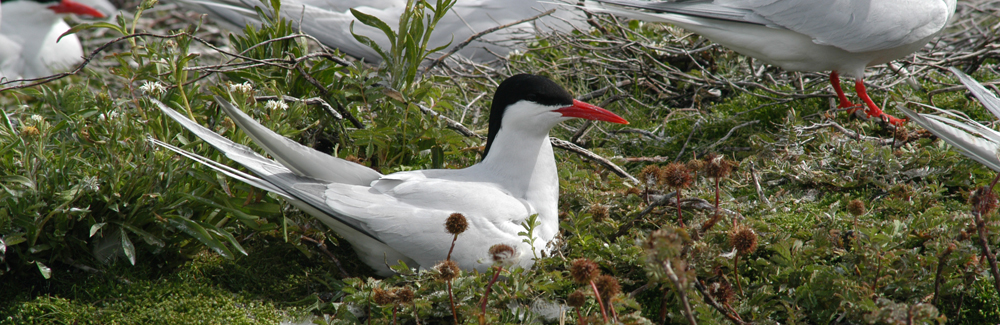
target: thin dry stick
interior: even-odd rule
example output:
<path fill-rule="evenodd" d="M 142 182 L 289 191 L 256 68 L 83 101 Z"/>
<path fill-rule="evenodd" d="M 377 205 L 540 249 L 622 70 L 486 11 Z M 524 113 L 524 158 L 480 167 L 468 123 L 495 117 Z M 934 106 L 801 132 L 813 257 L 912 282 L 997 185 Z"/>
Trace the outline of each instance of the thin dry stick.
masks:
<path fill-rule="evenodd" d="M 682 302 L 683 306 L 683 313 L 691 325 L 697 325 L 697 322 L 693 314 L 690 303 L 683 288 L 680 280 L 673 270 L 671 261 L 668 259 L 662 263 L 665 269 L 668 278 L 670 279 L 677 291 L 678 296 Z"/>

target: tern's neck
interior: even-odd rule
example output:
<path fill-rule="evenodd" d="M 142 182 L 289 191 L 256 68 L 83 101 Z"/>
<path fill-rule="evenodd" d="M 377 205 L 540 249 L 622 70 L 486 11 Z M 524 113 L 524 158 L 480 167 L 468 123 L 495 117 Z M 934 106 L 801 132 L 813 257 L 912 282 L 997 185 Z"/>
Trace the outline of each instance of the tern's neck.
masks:
<path fill-rule="evenodd" d="M 529 200 L 536 199 L 549 199 L 556 200 L 558 196 L 558 177 L 552 149 L 547 132 L 509 132 L 505 130 L 498 133 L 487 156 L 477 166 L 484 174 L 491 175 L 494 180 L 516 196 Z"/>

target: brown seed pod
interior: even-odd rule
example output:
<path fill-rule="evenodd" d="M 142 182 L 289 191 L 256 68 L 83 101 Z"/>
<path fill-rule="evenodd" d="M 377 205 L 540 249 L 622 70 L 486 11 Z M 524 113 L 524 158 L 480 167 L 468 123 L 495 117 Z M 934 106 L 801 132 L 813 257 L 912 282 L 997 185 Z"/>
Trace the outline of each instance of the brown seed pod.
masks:
<path fill-rule="evenodd" d="M 905 127 L 901 126 L 897 126 L 895 131 L 894 132 L 893 136 L 895 141 L 898 142 L 902 143 L 907 141 L 909 136 L 908 131 Z"/>
<path fill-rule="evenodd" d="M 698 159 L 691 159 L 685 164 L 688 170 L 692 172 L 697 172 L 701 171 L 704 167 L 705 165 L 705 161 Z"/>
<path fill-rule="evenodd" d="M 975 212 L 983 216 L 990 214 L 997 208 L 998 202 L 998 196 L 991 190 L 985 187 L 981 187 L 974 190 L 970 198 L 969 202 Z"/>
<path fill-rule="evenodd" d="M 866 213 L 866 208 L 864 202 L 857 199 L 855 199 L 850 201 L 848 205 L 848 212 L 854 216 L 860 216 Z"/>
<path fill-rule="evenodd" d="M 489 248 L 489 253 L 494 263 L 505 264 L 513 264 L 512 261 L 513 257 L 516 256 L 516 250 L 512 247 L 508 245 L 504 244 L 495 244 Z"/>
<path fill-rule="evenodd" d="M 372 300 L 378 305 L 386 305 L 391 304 L 396 302 L 397 298 L 394 292 L 388 290 L 384 290 L 380 288 L 373 288 L 373 295 Z"/>
<path fill-rule="evenodd" d="M 397 298 L 397 302 L 403 304 L 407 304 L 413 301 L 415 294 L 412 289 L 408 287 L 404 287 L 400 289 L 395 289 L 394 292 Z"/>
<path fill-rule="evenodd" d="M 731 303 L 735 293 L 730 283 L 726 281 L 722 281 L 718 282 L 714 282 L 708 285 L 709 293 L 718 303 L 725 305 Z"/>
<path fill-rule="evenodd" d="M 642 192 L 639 188 L 635 187 L 631 187 L 627 189 L 626 189 L 624 193 L 625 196 L 632 195 L 641 196 Z"/>
<path fill-rule="evenodd" d="M 460 274 L 460 270 L 456 262 L 452 260 L 445 260 L 436 265 L 436 266 L 433 268 L 439 272 L 438 277 L 443 280 L 449 281 L 455 278 Z"/>
<path fill-rule="evenodd" d="M 648 165 L 642 169 L 639 175 L 640 181 L 644 181 L 647 185 L 656 184 L 660 182 L 660 176 L 661 172 L 659 168 L 655 165 Z"/>
<path fill-rule="evenodd" d="M 445 224 L 446 230 L 450 233 L 454 235 L 458 235 L 464 232 L 468 228 L 468 223 L 464 215 L 460 213 L 452 213 L 447 219 Z"/>
<path fill-rule="evenodd" d="M 586 300 L 585 294 L 582 291 L 578 290 L 570 294 L 567 299 L 567 304 L 568 306 L 577 308 L 581 307 L 585 304 Z"/>
<path fill-rule="evenodd" d="M 570 268 L 570 273 L 575 282 L 582 284 L 586 284 L 594 280 L 601 274 L 598 265 L 594 262 L 585 258 L 578 258 L 573 261 Z"/>
<path fill-rule="evenodd" d="M 597 222 L 603 222 L 609 215 L 609 208 L 606 206 L 598 204 L 592 204 L 589 209 L 589 211 L 593 219 Z"/>
<path fill-rule="evenodd" d="M 758 237 L 754 230 L 745 226 L 738 226 L 732 230 L 729 235 L 730 239 L 730 244 L 738 251 L 740 255 L 746 255 L 755 251 L 758 244 Z"/>
<path fill-rule="evenodd" d="M 662 168 L 660 178 L 664 183 L 672 188 L 685 188 L 689 186 L 693 180 L 692 176 L 685 165 L 680 163 L 671 163 Z"/>
<path fill-rule="evenodd" d="M 732 171 L 734 164 L 734 162 L 727 160 L 724 156 L 713 153 L 711 153 L 705 156 L 705 168 L 706 176 L 716 179 L 723 179 L 729 176 Z"/>
<path fill-rule="evenodd" d="M 610 275 L 601 275 L 594 280 L 594 284 L 597 288 L 603 302 L 606 304 L 612 300 L 610 299 L 617 295 L 621 292 L 621 287 L 617 279 Z"/>

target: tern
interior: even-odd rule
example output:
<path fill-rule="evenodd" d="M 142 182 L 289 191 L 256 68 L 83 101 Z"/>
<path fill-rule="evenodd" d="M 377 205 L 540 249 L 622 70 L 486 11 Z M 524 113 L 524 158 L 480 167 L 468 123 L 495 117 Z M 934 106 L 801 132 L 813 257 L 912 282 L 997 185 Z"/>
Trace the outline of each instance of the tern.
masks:
<path fill-rule="evenodd" d="M 952 112 L 934 108 L 940 115 L 925 114 L 917 113 L 903 107 L 898 108 L 916 123 L 934 134 L 957 149 L 964 155 L 1000 173 L 1000 133 L 966 117 Z M 989 91 L 978 82 L 954 67 L 949 68 L 989 112 L 1000 119 L 1000 98 Z"/>
<path fill-rule="evenodd" d="M 280 195 L 290 203 L 321 221 L 351 243 L 361 260 L 385 277 L 393 273 L 387 265 L 396 265 L 400 260 L 410 267 L 429 268 L 445 259 L 453 238 L 444 227 L 445 220 L 453 213 L 462 213 L 468 221 L 468 229 L 458 237 L 451 258 L 463 269 L 484 271 L 493 263 L 488 255 L 489 246 L 504 243 L 515 248 L 517 265 L 527 268 L 533 265 L 535 256 L 541 256 L 558 232 L 558 213 L 557 208 L 559 181 L 548 133 L 558 123 L 574 118 L 580 118 L 626 124 L 626 120 L 602 108 L 576 100 L 564 89 L 545 77 L 521 73 L 506 79 L 497 88 L 491 108 L 487 141 L 481 162 L 463 169 L 438 169 L 407 171 L 384 175 L 364 166 L 325 154 L 286 138 L 264 127 L 224 99 L 215 98 L 224 112 L 258 145 L 277 161 L 271 160 L 200 125 L 161 103 L 153 100 L 164 113 L 177 121 L 194 134 L 255 174 L 250 175 L 160 141 L 153 142 L 251 185 Z M 537 223 L 530 240 L 517 234 L 526 230 L 522 225 L 534 215 Z"/>
<path fill-rule="evenodd" d="M 389 39 L 378 29 L 356 22 L 351 9 L 377 17 L 393 29 L 397 28 L 401 14 L 406 7 L 407 0 L 282 0 L 280 13 L 282 17 L 292 22 L 295 28 L 318 39 L 322 44 L 371 63 L 378 63 L 383 60 L 375 51 L 355 39 L 351 32 L 351 23 L 356 33 L 370 38 L 383 48 L 389 48 Z M 537 0 L 488 0 L 466 1 L 457 2 L 439 23 L 431 35 L 430 48 L 445 46 L 454 47 L 476 34 L 495 27 L 531 18 L 561 5 Z M 527 22 L 485 35 L 480 39 L 471 43 L 458 52 L 461 56 L 479 62 L 489 61 L 508 54 L 515 47 L 508 41 L 520 37 L 533 37 L 538 31 L 571 30 L 574 26 L 581 27 L 586 25 L 585 19 L 579 13 L 568 10 L 558 10 L 533 22 Z M 197 12 L 207 14 L 212 18 L 229 26 L 231 30 L 240 31 L 247 25 L 261 26 L 261 22 L 255 9 L 261 7 L 267 14 L 271 11 L 259 0 L 172 0 L 184 8 Z"/>
<path fill-rule="evenodd" d="M 107 13 L 96 9 L 88 4 L 92 3 L 107 11 L 110 4 L 103 0 L 88 0 L 87 4 L 71 0 L 47 1 L 17 0 L 19 1 L 3 1 L 0 7 L 0 65 L 0 78 L 6 78 L 10 80 L 24 78 L 36 78 L 51 75 L 56 71 L 67 70 L 72 68 L 83 61 L 82 45 L 76 35 L 68 35 L 60 40 L 59 37 L 70 28 L 62 18 L 66 13 L 97 18 L 107 17 Z"/>
<path fill-rule="evenodd" d="M 912 53 L 921 48 L 937 35 L 947 24 L 956 9 L 956 0 L 706 0 L 663 2 L 644 2 L 620 0 L 595 0 L 603 3 L 648 10 L 644 11 L 607 7 L 595 10 L 647 21 L 670 23 L 696 33 L 737 52 L 790 71 L 816 72 L 830 70 L 830 81 L 839 98 L 841 108 L 855 107 L 846 97 L 840 86 L 839 74 L 855 77 L 855 90 L 867 108 L 867 117 L 878 117 L 896 126 L 906 122 L 884 113 L 869 97 L 863 82 L 865 67 L 886 63 Z"/>

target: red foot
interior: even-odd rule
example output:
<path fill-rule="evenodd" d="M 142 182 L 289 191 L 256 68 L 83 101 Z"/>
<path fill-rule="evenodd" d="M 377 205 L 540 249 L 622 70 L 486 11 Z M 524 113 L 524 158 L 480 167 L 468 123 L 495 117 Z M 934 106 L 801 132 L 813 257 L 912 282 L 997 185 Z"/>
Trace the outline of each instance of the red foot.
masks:
<path fill-rule="evenodd" d="M 840 101 L 838 108 L 849 108 L 847 113 L 853 114 L 857 111 L 863 109 L 867 106 L 865 113 L 869 119 L 877 116 L 882 120 L 895 126 L 901 126 L 906 123 L 906 119 L 900 119 L 884 113 L 881 109 L 877 107 L 867 94 L 866 89 L 861 79 L 856 79 L 855 85 L 855 89 L 857 93 L 861 98 L 865 105 L 856 105 L 848 101 L 840 85 L 839 74 L 835 71 L 830 72 L 830 81 Z"/>
<path fill-rule="evenodd" d="M 897 118 L 885 113 L 878 107 L 875 104 L 868 95 L 862 79 L 858 78 L 855 83 L 856 84 L 855 89 L 857 93 L 868 107 L 866 111 L 868 118 L 876 117 L 877 116 L 885 122 L 889 123 L 895 126 L 902 126 L 907 122 L 906 120 Z"/>

